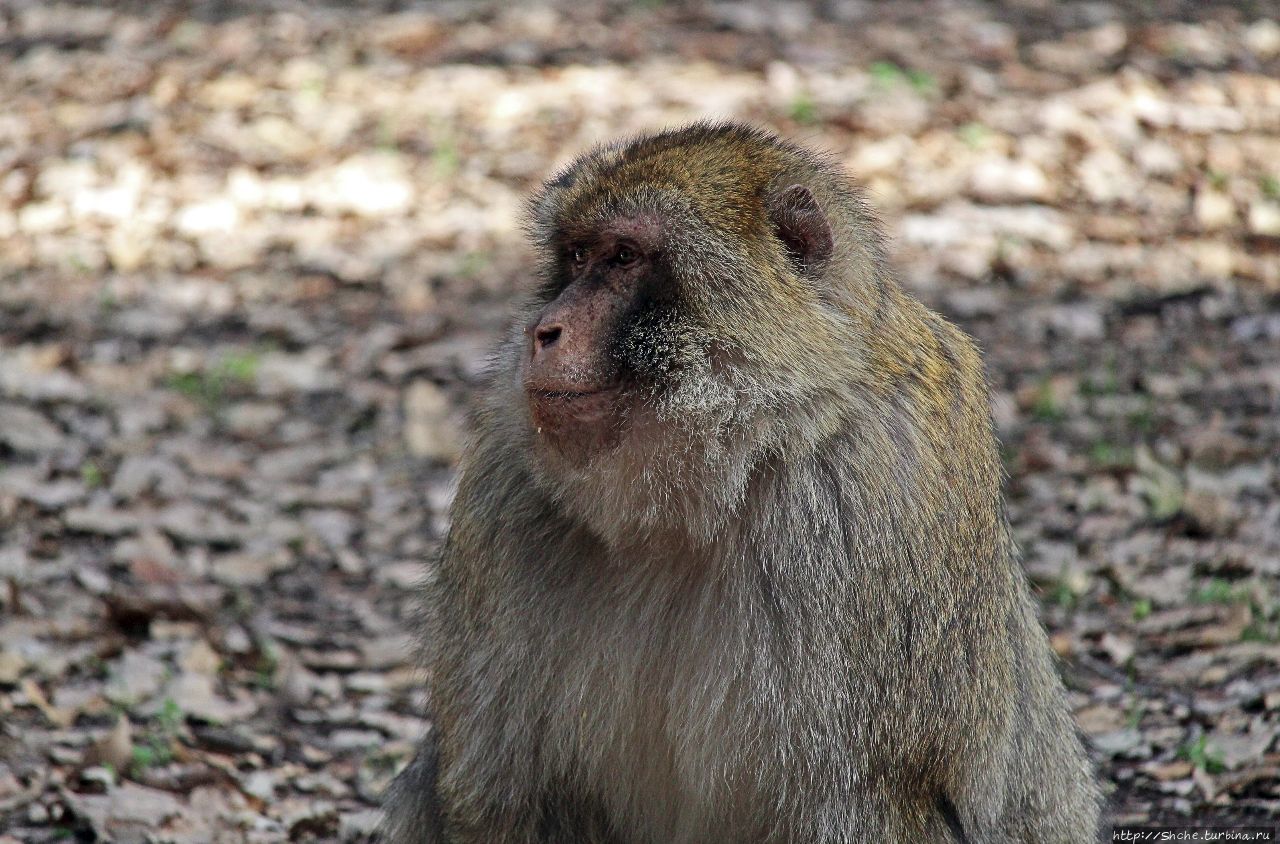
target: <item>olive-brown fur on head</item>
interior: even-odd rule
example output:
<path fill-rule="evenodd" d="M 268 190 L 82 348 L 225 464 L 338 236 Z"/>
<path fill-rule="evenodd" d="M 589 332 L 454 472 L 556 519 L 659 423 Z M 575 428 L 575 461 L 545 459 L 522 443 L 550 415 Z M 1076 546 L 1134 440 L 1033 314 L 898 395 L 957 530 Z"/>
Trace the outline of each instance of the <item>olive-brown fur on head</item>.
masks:
<path fill-rule="evenodd" d="M 569 244 L 621 220 L 646 220 L 656 226 L 661 259 L 665 260 L 673 297 L 716 345 L 784 370 L 803 364 L 805 351 L 838 354 L 839 347 L 813 348 L 808 329 L 818 328 L 817 341 L 832 337 L 834 329 L 821 324 L 871 312 L 878 294 L 881 256 L 879 228 L 850 181 L 830 161 L 757 129 L 734 123 L 697 123 L 687 127 L 606 146 L 583 155 L 548 182 L 530 202 L 530 230 L 554 277 Z"/>

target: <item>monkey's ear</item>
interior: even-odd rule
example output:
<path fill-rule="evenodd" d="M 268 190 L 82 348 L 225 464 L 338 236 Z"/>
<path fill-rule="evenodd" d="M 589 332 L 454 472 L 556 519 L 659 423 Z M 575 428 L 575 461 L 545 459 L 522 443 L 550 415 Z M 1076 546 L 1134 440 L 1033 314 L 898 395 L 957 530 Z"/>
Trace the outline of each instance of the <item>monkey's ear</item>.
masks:
<path fill-rule="evenodd" d="M 804 273 L 818 269 L 832 254 L 834 247 L 833 237 L 828 220 L 808 188 L 800 184 L 794 184 L 768 197 L 766 208 L 770 219 L 800 272 Z"/>

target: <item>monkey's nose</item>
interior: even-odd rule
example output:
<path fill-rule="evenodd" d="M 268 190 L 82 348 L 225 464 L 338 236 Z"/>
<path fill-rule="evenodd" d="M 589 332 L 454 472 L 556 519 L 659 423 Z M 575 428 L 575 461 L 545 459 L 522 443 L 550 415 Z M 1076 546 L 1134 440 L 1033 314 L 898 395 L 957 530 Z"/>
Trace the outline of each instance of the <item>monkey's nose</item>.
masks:
<path fill-rule="evenodd" d="M 547 351 L 558 342 L 563 332 L 563 326 L 558 322 L 552 322 L 538 325 L 533 331 L 532 355 L 536 359 L 539 354 Z"/>

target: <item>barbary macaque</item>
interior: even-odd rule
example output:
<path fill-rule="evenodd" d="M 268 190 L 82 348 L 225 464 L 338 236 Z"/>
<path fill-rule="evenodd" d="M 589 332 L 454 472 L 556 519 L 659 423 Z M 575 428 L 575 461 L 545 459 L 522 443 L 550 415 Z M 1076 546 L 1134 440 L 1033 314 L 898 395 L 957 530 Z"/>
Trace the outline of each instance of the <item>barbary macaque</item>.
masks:
<path fill-rule="evenodd" d="M 1002 477 L 980 357 L 967 336 L 903 291 L 888 265 L 878 225 L 857 187 L 828 159 L 744 124 L 700 123 L 589 151 L 549 181 L 530 203 L 529 227 L 541 260 L 539 285 L 506 337 L 475 417 L 444 550 L 425 588 L 423 644 L 432 729 L 389 797 L 384 836 L 391 842 L 669 844 L 713 842 L 1081 844 L 1095 840 L 1097 791 L 1003 514 Z"/>

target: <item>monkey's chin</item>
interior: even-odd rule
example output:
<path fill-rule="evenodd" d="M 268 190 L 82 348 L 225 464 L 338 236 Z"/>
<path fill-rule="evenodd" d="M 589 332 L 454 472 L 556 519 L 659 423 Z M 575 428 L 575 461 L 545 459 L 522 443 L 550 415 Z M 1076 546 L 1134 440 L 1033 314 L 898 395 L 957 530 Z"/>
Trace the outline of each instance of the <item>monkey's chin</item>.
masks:
<path fill-rule="evenodd" d="M 530 412 L 536 441 L 567 457 L 575 457 L 584 460 L 599 452 L 616 446 L 620 438 L 623 416 L 621 409 L 622 393 L 617 385 L 596 390 L 577 392 L 528 389 Z"/>

